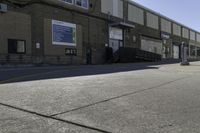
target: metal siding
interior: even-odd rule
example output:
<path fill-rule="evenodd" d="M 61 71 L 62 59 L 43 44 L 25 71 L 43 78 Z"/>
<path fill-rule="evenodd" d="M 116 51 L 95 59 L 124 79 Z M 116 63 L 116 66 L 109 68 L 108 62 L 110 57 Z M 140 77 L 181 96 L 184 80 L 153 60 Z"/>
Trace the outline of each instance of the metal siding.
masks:
<path fill-rule="evenodd" d="M 159 27 L 158 16 L 155 15 L 151 13 L 147 12 L 147 26 L 155 29 L 159 29 Z"/>
<path fill-rule="evenodd" d="M 173 23 L 173 35 L 181 36 L 181 26 L 178 25 Z"/>
<path fill-rule="evenodd" d="M 120 0 L 101 0 L 101 9 L 102 13 L 108 14 L 110 11 L 110 14 L 116 17 L 123 18 L 123 2 Z"/>
<path fill-rule="evenodd" d="M 196 41 L 195 40 L 195 32 L 194 31 L 190 31 L 190 40 Z"/>
<path fill-rule="evenodd" d="M 171 22 L 162 18 L 161 19 L 161 31 L 162 31 L 166 32 L 171 33 Z"/>
<path fill-rule="evenodd" d="M 200 42 L 200 34 L 197 33 L 196 35 L 197 39 L 197 42 Z"/>
<path fill-rule="evenodd" d="M 121 0 L 117 0 L 119 1 L 118 6 L 118 17 L 123 18 L 123 1 Z"/>
<path fill-rule="evenodd" d="M 157 40 L 145 37 L 142 37 L 141 40 L 141 49 L 145 51 L 156 53 L 162 55 L 162 41 L 161 40 Z M 156 52 L 155 50 L 156 48 Z"/>
<path fill-rule="evenodd" d="M 189 39 L 189 30 L 185 28 L 182 28 L 182 37 Z"/>
<path fill-rule="evenodd" d="M 108 14 L 110 11 L 111 16 L 113 13 L 113 0 L 101 0 L 101 9 L 102 13 Z"/>
<path fill-rule="evenodd" d="M 129 4 L 128 9 L 128 20 L 139 24 L 144 25 L 144 11 L 142 9 L 138 8 L 135 6 Z"/>

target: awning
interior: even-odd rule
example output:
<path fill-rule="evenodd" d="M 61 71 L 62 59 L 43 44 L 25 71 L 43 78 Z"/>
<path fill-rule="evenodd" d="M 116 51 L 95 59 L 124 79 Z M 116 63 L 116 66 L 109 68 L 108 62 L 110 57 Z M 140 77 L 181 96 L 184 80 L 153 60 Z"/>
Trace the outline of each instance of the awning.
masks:
<path fill-rule="evenodd" d="M 130 24 L 123 22 L 118 22 L 116 23 L 109 24 L 111 25 L 109 26 L 122 28 L 124 29 L 128 29 L 135 28 L 135 25 Z"/>

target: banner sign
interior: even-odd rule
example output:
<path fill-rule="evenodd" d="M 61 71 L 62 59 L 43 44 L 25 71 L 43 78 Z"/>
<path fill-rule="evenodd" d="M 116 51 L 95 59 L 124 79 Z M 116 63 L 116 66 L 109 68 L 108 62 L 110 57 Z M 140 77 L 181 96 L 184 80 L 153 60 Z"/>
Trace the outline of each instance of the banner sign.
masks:
<path fill-rule="evenodd" d="M 170 39 L 170 35 L 165 33 L 161 33 L 161 38 L 164 39 Z"/>
<path fill-rule="evenodd" d="M 63 45 L 72 46 L 76 46 L 76 24 L 69 23 L 61 21 L 53 20 L 52 21 L 52 44 L 55 45 Z"/>

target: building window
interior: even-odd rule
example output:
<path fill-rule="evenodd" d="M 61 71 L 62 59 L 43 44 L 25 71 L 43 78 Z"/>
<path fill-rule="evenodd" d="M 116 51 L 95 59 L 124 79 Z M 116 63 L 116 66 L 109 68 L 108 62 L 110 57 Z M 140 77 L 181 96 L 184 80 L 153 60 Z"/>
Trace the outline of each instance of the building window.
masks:
<path fill-rule="evenodd" d="M 61 0 L 64 2 L 68 3 L 73 4 L 73 1 L 75 0 Z"/>
<path fill-rule="evenodd" d="M 23 40 L 9 39 L 8 40 L 8 53 L 17 54 L 25 54 L 26 52 L 26 42 Z"/>
<path fill-rule="evenodd" d="M 88 9 L 89 2 L 87 1 L 89 0 L 75 0 L 75 4 L 78 6 Z"/>

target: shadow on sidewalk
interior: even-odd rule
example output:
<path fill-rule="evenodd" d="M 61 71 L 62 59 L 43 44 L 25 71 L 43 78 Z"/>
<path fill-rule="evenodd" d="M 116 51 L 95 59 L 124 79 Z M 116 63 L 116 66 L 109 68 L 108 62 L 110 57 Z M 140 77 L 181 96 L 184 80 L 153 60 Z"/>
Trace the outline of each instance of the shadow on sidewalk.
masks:
<path fill-rule="evenodd" d="M 31 81 L 40 80 L 53 79 L 70 77 L 85 76 L 95 75 L 108 74 L 122 72 L 134 71 L 139 70 L 154 69 L 158 69 L 158 67 L 154 67 L 151 65 L 157 65 L 157 63 L 138 63 L 136 64 L 123 64 L 103 65 L 92 65 L 88 66 L 84 65 L 71 67 L 68 66 L 64 67 L 52 67 L 46 68 L 38 67 L 36 70 L 33 66 L 33 69 L 29 68 L 28 69 L 24 68 L 24 69 L 9 70 L 9 69 L 5 71 L 0 71 L 0 84 L 4 84 L 18 82 Z"/>

